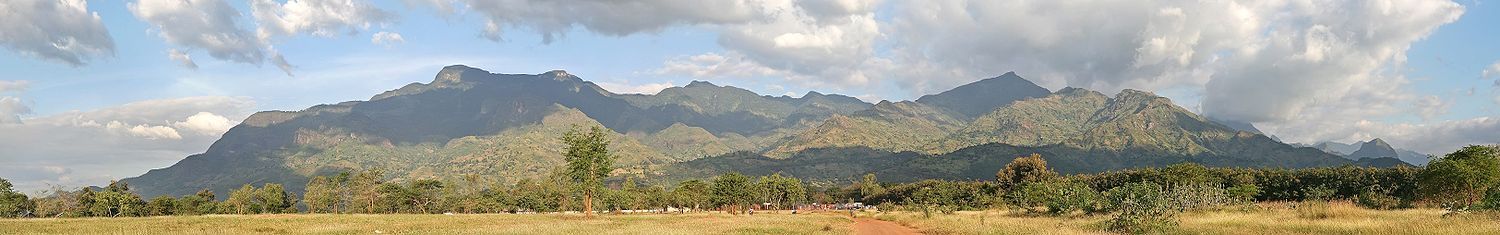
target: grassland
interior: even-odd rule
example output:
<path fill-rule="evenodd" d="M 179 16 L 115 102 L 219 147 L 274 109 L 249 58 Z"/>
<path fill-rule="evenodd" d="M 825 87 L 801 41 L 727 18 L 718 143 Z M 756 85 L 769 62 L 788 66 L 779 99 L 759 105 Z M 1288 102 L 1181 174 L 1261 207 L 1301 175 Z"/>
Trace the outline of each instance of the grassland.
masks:
<path fill-rule="evenodd" d="M 1416 209 L 1384 211 L 1364 209 L 1345 203 L 1336 203 L 1310 211 L 1306 208 L 1298 209 L 1292 203 L 1267 203 L 1244 209 L 1188 212 L 1181 215 L 1179 227 L 1170 234 L 1500 234 L 1500 217 L 1483 214 L 1462 214 L 1444 217 L 1443 211 L 1436 209 Z M 915 228 L 927 234 L 1109 234 L 1105 229 L 1108 216 L 1077 215 L 1065 217 L 1028 216 L 1002 211 L 956 212 L 951 215 L 934 214 L 931 218 L 923 218 L 921 213 L 895 212 L 871 215 L 879 219 L 894 221 Z"/>
<path fill-rule="evenodd" d="M 517 215 L 511 214 L 444 215 L 344 215 L 322 214 L 177 216 L 171 217 L 119 218 L 7 219 L 0 220 L 0 234 L 849 234 L 851 222 L 847 217 L 829 214 L 759 214 L 752 216 L 736 216 L 719 213 L 686 214 L 603 215 L 590 219 L 574 214 Z"/>
<path fill-rule="evenodd" d="M 357 234 L 715 234 L 852 234 L 851 220 L 841 214 L 758 214 L 754 216 L 736 216 L 719 213 L 683 214 L 603 215 L 590 219 L 574 214 L 515 215 L 511 214 L 449 215 L 332 215 L 328 214 L 179 216 L 173 217 L 117 218 L 18 219 L 0 220 L 0 234 Z M 1385 211 L 1364 209 L 1344 203 L 1334 203 L 1325 207 L 1298 207 L 1291 203 L 1266 203 L 1243 209 L 1188 212 L 1180 215 L 1180 226 L 1170 234 L 1500 234 L 1500 217 L 1487 214 L 1464 214 L 1443 217 L 1443 211 L 1433 209 L 1417 209 Z M 1004 210 L 958 212 L 950 215 L 935 214 L 930 218 L 911 212 L 865 213 L 860 216 L 898 222 L 927 234 L 1108 234 L 1104 224 L 1110 217 L 1102 215 L 1079 215 L 1059 217 L 1021 215 Z"/>

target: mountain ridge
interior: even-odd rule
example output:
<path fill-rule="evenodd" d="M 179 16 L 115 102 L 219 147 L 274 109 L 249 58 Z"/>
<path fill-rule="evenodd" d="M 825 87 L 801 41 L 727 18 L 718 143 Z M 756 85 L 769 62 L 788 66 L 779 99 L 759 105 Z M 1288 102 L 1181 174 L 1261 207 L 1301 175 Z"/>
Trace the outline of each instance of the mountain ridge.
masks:
<path fill-rule="evenodd" d="M 1077 87 L 1050 92 L 1011 72 L 910 101 L 868 103 L 849 96 L 811 92 L 801 97 L 761 95 L 741 88 L 698 81 L 652 94 L 616 94 L 560 69 L 538 74 L 497 74 L 464 65 L 444 66 L 429 83 L 413 83 L 372 96 L 370 100 L 313 106 L 300 111 L 259 111 L 228 131 L 204 153 L 193 155 L 174 165 L 126 179 L 144 195 L 185 195 L 206 187 L 222 194 L 242 184 L 281 183 L 296 193 L 309 177 L 349 170 L 386 169 L 392 180 L 443 179 L 478 173 L 499 183 L 544 176 L 561 164 L 557 135 L 573 125 L 600 125 L 610 130 L 610 135 L 622 157 L 617 174 L 690 175 L 703 169 L 736 169 L 755 173 L 775 166 L 751 164 L 694 169 L 681 166 L 728 160 L 756 163 L 812 162 L 838 168 L 805 168 L 848 173 L 869 167 L 858 161 L 888 158 L 911 160 L 903 169 L 926 172 L 901 174 L 937 178 L 970 177 L 995 164 L 974 162 L 1007 158 L 1029 151 L 1063 155 L 1052 157 L 1082 172 L 1189 162 L 1218 166 L 1297 167 L 1349 165 L 1356 162 L 1309 148 L 1295 148 L 1255 133 L 1239 132 L 1194 114 L 1151 92 L 1124 90 L 1112 97 Z"/>

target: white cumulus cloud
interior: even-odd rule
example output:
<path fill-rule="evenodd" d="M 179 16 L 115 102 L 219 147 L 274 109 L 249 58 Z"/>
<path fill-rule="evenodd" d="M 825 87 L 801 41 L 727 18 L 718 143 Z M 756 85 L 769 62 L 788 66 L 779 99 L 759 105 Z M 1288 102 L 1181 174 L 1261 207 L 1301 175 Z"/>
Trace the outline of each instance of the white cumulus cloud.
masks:
<path fill-rule="evenodd" d="M 146 100 L 88 111 L 71 111 L 29 119 L 25 123 L 0 125 L 0 162 L 0 177 L 12 179 L 18 190 L 28 193 L 47 188 L 49 184 L 70 186 L 101 185 L 111 180 L 138 175 L 149 169 L 165 167 L 191 154 L 202 152 L 226 130 L 248 115 L 255 105 L 253 101 L 243 97 L 219 97 L 215 96 Z"/>
<path fill-rule="evenodd" d="M 114 43 L 98 14 L 88 11 L 87 1 L 79 0 L 22 0 L 18 1 L 0 1 L 0 44 L 17 53 L 24 55 L 75 66 L 85 65 L 91 58 L 99 56 L 112 56 L 115 49 Z"/>
<path fill-rule="evenodd" d="M 376 33 L 372 35 L 371 42 L 377 45 L 385 45 L 400 44 L 405 42 L 401 34 L 397 33 L 381 31 Z"/>
<path fill-rule="evenodd" d="M 222 60 L 259 65 L 266 59 L 266 50 L 269 46 L 259 39 L 250 31 L 240 26 L 242 14 L 227 2 L 222 0 L 142 0 L 128 5 L 129 9 L 136 17 L 152 26 L 160 37 L 175 46 L 200 49 L 214 58 Z"/>
<path fill-rule="evenodd" d="M 367 29 L 373 24 L 388 23 L 395 20 L 396 15 L 373 6 L 370 2 L 362 0 L 290 0 L 282 4 L 269 0 L 253 0 L 251 4 L 253 15 L 259 26 L 257 33 L 264 40 L 268 40 L 272 37 L 300 34 L 309 34 L 322 37 L 335 37 L 341 34 L 355 34 L 360 30 Z"/>
<path fill-rule="evenodd" d="M 25 91 L 29 85 L 29 81 L 23 80 L 0 80 L 0 125 L 9 124 L 20 124 L 22 120 L 19 115 L 30 114 L 31 110 L 29 106 L 25 104 L 21 98 L 14 96 L 8 96 L 9 93 L 20 93 Z"/>
<path fill-rule="evenodd" d="M 222 116 L 208 112 L 200 112 L 188 117 L 184 121 L 173 123 L 173 126 L 179 129 L 189 130 L 202 135 L 218 135 L 226 132 L 239 123 Z"/>

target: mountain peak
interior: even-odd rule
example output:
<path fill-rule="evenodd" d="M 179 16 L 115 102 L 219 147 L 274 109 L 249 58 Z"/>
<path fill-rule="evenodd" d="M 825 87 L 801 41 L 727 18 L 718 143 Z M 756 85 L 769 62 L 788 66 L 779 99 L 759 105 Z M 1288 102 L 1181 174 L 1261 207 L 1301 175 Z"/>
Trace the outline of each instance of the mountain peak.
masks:
<path fill-rule="evenodd" d="M 582 79 L 574 75 L 568 73 L 567 71 L 558 69 L 560 70 L 552 70 L 539 75 L 551 79 L 558 81 L 569 81 L 571 80 L 582 81 Z"/>
<path fill-rule="evenodd" d="M 916 102 L 943 109 L 962 115 L 967 119 L 973 119 L 990 112 L 997 108 L 1006 106 L 1016 101 L 1047 96 L 1050 92 L 1046 89 L 1020 77 L 1013 72 L 1009 72 L 999 76 L 984 79 L 956 87 L 938 94 L 921 96 Z"/>
<path fill-rule="evenodd" d="M 683 87 L 685 88 L 706 87 L 713 87 L 715 88 L 720 87 L 708 81 L 695 80 Z"/>
<path fill-rule="evenodd" d="M 1399 155 L 1393 147 L 1384 141 L 1378 138 L 1361 144 L 1359 149 L 1349 155 L 1349 157 L 1355 159 L 1366 158 L 1399 157 Z"/>
<path fill-rule="evenodd" d="M 460 64 L 456 65 L 445 66 L 435 77 L 434 81 L 429 84 L 434 85 L 453 85 L 463 83 L 465 77 L 477 77 L 492 74 L 485 70 Z"/>
<path fill-rule="evenodd" d="M 803 95 L 802 98 L 816 97 L 823 96 L 824 96 L 824 94 L 814 91 L 809 91 Z"/>

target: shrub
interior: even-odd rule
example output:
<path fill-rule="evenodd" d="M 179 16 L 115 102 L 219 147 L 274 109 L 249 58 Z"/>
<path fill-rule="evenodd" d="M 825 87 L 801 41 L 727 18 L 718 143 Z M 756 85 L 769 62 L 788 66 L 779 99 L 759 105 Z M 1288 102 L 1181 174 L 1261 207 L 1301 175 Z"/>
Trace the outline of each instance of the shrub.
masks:
<path fill-rule="evenodd" d="M 1167 197 L 1167 192 L 1159 185 L 1149 182 L 1141 182 L 1137 183 L 1130 183 L 1111 189 L 1105 193 L 1112 208 L 1120 212 L 1108 221 L 1109 230 L 1117 232 L 1135 234 L 1164 232 L 1175 228 L 1178 222 L 1175 216 L 1179 211 Z"/>
<path fill-rule="evenodd" d="M 1013 161 L 1004 166 L 1002 170 L 996 173 L 997 181 L 1000 187 L 1008 190 L 1012 190 L 1020 186 L 1031 183 L 1049 181 L 1059 178 L 1059 174 L 1048 168 L 1045 160 L 1038 154 L 1033 153 L 1030 156 L 1013 159 Z"/>
<path fill-rule="evenodd" d="M 1174 186 L 1168 191 L 1167 198 L 1174 207 L 1179 210 L 1190 210 L 1216 208 L 1231 205 L 1246 203 L 1249 201 L 1241 201 L 1229 195 L 1226 190 L 1218 185 L 1210 183 L 1192 183 L 1190 184 L 1178 185 Z"/>
<path fill-rule="evenodd" d="M 1302 197 L 1304 201 L 1325 201 L 1332 200 L 1335 195 L 1336 191 L 1330 188 L 1323 186 L 1316 186 L 1318 187 L 1305 188 L 1302 192 Z"/>
<path fill-rule="evenodd" d="M 1500 184 L 1496 184 L 1498 185 L 1493 186 L 1487 191 L 1486 195 L 1476 206 L 1477 209 L 1486 210 L 1493 210 L 1500 211 Z"/>
<path fill-rule="evenodd" d="M 1389 195 L 1385 190 L 1381 190 L 1378 188 L 1372 188 L 1361 193 L 1355 196 L 1354 202 L 1361 207 L 1379 210 L 1389 210 L 1409 207 L 1407 201 L 1402 200 L 1394 196 Z"/>
<path fill-rule="evenodd" d="M 1226 189 L 1229 196 L 1237 200 L 1248 203 L 1253 202 L 1258 195 L 1261 194 L 1261 190 L 1256 186 L 1252 184 L 1241 184 Z"/>
<path fill-rule="evenodd" d="M 1057 215 L 1067 214 L 1079 211 L 1090 212 L 1100 211 L 1102 195 L 1087 185 L 1075 180 L 1053 180 L 1055 181 L 1038 182 L 1023 184 L 1015 191 L 1007 195 L 1011 200 L 1013 204 L 1033 213 L 1038 212 L 1037 208 L 1044 208 L 1046 213 Z"/>

